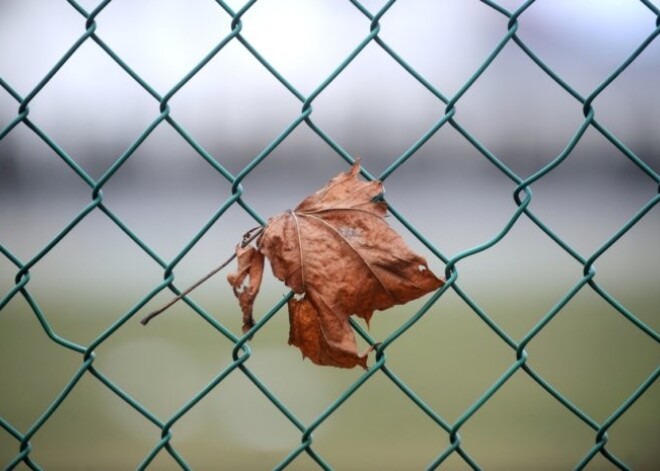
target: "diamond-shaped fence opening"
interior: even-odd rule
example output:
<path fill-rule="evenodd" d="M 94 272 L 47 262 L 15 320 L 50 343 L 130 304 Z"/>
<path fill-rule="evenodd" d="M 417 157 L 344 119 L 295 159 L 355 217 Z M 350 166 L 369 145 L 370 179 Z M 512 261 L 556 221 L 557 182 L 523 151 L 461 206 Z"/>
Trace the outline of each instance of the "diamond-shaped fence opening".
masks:
<path fill-rule="evenodd" d="M 660 8 L 649 0 L 610 2 L 451 2 L 265 1 L 127 2 L 108 0 L 95 4 L 68 2 L 24 2 L 1 6 L 0 139 L 0 465 L 5 469 L 155 468 L 160 469 L 415 469 L 419 468 L 530 469 L 539 463 L 554 468 L 650 469 L 657 465 L 659 348 L 658 321 L 659 250 L 658 95 Z M 362 344 L 376 346 L 368 370 L 336 370 L 301 361 L 298 350 L 286 347 L 288 292 L 268 279 L 256 304 L 257 326 L 242 336 L 238 306 L 223 280 L 210 281 L 146 329 L 137 320 L 229 256 L 242 233 L 302 198 L 361 157 L 363 178 L 384 180 L 392 224 L 448 281 L 439 291 L 376 317 L 370 329 L 351 320 Z"/>

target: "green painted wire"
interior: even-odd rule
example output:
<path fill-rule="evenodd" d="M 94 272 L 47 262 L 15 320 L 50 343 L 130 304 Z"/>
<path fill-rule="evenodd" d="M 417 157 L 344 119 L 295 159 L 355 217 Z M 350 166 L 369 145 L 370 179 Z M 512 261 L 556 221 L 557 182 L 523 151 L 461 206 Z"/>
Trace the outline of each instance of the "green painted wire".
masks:
<path fill-rule="evenodd" d="M 374 15 L 358 1 L 349 0 L 370 21 L 367 35 L 307 97 L 302 94 L 256 50 L 242 34 L 242 18 L 258 1 L 251 0 L 235 13 L 223 0 L 216 1 L 232 19 L 231 30 L 188 73 L 163 95 L 159 94 L 97 35 L 95 19 L 112 1 L 104 0 L 90 14 L 74 0 L 66 0 L 85 20 L 85 31 L 26 96 L 22 97 L 0 77 L 0 86 L 19 103 L 18 113 L 0 132 L 0 140 L 22 123 L 51 148 L 60 159 L 92 189 L 91 202 L 27 262 L 23 262 L 6 247 L 0 244 L 0 253 L 17 268 L 14 285 L 0 300 L 0 310 L 18 294 L 25 299 L 48 337 L 54 342 L 81 355 L 82 364 L 62 390 L 24 434 L 0 416 L 0 426 L 20 444 L 18 453 L 7 466 L 12 468 L 22 462 L 32 469 L 42 469 L 31 458 L 31 439 L 66 399 L 85 373 L 91 375 L 160 430 L 161 438 L 137 467 L 144 470 L 163 449 L 183 469 L 191 468 L 171 443 L 174 425 L 230 375 L 240 371 L 301 433 L 301 443 L 275 467 L 282 470 L 304 452 L 324 470 L 332 466 L 313 449 L 313 433 L 374 375 L 382 373 L 431 420 L 448 434 L 450 443 L 428 467 L 434 469 L 455 453 L 473 470 L 481 467 L 466 451 L 459 431 L 497 392 L 517 371 L 525 372 L 548 393 L 596 432 L 596 443 L 578 464 L 576 469 L 582 469 L 599 453 L 617 467 L 627 469 L 626 464 L 607 449 L 607 431 L 650 387 L 660 374 L 660 368 L 652 374 L 600 425 L 558 391 L 528 364 L 527 346 L 562 310 L 580 290 L 590 288 L 616 309 L 621 315 L 654 340 L 660 343 L 660 336 L 599 285 L 594 262 L 653 209 L 660 199 L 657 194 L 593 254 L 584 256 L 567 244 L 531 211 L 532 185 L 546 176 L 566 160 L 589 127 L 596 129 L 625 156 L 658 184 L 660 177 L 652 168 L 595 119 L 594 100 L 660 35 L 660 11 L 648 0 L 640 0 L 656 17 L 656 28 L 588 97 L 584 98 L 539 58 L 517 35 L 519 18 L 536 0 L 529 0 L 512 13 L 493 1 L 482 0 L 483 4 L 509 19 L 506 33 L 485 60 L 452 97 L 447 97 L 380 38 L 380 21 L 396 1 L 390 0 Z M 251 350 L 246 341 L 257 333 L 284 307 L 292 292 L 261 318 L 250 331 L 239 338 L 188 297 L 183 300 L 213 328 L 234 344 L 233 361 L 168 419 L 159 418 L 94 366 L 95 350 L 131 319 L 162 290 L 168 288 L 177 295 L 180 291 L 174 284 L 174 270 L 179 263 L 230 207 L 238 205 L 261 225 L 265 220 L 243 198 L 242 180 L 263 162 L 303 122 L 346 162 L 353 163 L 355 159 L 313 120 L 313 103 L 371 42 L 377 44 L 398 64 L 445 105 L 445 113 L 377 178 L 384 180 L 395 172 L 448 122 L 491 163 L 514 183 L 513 196 L 516 207 L 507 223 L 492 238 L 452 257 L 445 255 L 392 205 L 389 211 L 438 258 L 446 263 L 446 285 L 431 296 L 425 304 L 377 347 L 375 364 L 309 424 L 305 424 L 248 368 Z M 164 270 L 163 280 L 86 347 L 59 336 L 30 292 L 30 270 L 83 220 L 95 210 L 103 213 Z M 158 103 L 160 113 L 98 180 L 94 180 L 49 136 L 29 118 L 29 104 L 84 43 L 92 40 Z M 583 106 L 585 118 L 562 152 L 551 162 L 529 177 L 521 179 L 455 118 L 462 98 L 507 45 L 514 43 L 540 68 Z M 103 202 L 102 188 L 131 157 L 153 131 L 164 123 L 170 125 L 196 152 L 212 168 L 232 184 L 231 195 L 169 263 L 145 243 Z M 302 105 L 301 113 L 237 174 L 233 175 L 196 141 L 194 137 L 170 115 L 169 100 L 231 42 L 238 42 L 262 64 Z M 514 353 L 515 359 L 502 375 L 452 424 L 446 421 L 407 385 L 387 364 L 387 349 L 419 321 L 449 289 L 454 290 L 472 310 Z M 518 343 L 512 338 L 460 287 L 458 268 L 463 261 L 498 244 L 522 216 L 526 217 L 583 266 L 583 276 Z M 351 326 L 370 344 L 375 341 L 354 321 Z M 367 169 L 361 169 L 365 178 L 374 179 Z"/>

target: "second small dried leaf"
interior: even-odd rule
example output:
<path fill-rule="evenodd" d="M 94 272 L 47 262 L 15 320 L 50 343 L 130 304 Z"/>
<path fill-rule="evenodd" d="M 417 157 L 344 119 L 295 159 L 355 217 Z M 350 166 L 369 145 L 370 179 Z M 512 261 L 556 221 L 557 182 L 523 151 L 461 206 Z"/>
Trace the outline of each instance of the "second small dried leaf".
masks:
<path fill-rule="evenodd" d="M 239 244 L 236 248 L 236 252 L 238 263 L 238 267 L 236 272 L 228 275 L 228 280 L 232 287 L 235 295 L 239 299 L 239 304 L 243 313 L 243 333 L 247 332 L 254 324 L 252 313 L 254 301 L 259 291 L 263 276 L 264 264 L 264 255 L 254 247 L 250 245 L 243 247 Z M 249 279 L 248 285 L 244 287 L 245 279 Z"/>

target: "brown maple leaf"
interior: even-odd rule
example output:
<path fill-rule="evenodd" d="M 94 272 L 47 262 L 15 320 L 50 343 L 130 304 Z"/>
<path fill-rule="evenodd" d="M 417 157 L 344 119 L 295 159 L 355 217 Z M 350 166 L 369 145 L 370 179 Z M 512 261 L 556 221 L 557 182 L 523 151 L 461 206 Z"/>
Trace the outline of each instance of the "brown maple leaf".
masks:
<path fill-rule="evenodd" d="M 358 355 L 355 336 L 349 322 L 349 315 L 356 315 L 369 322 L 375 310 L 381 310 L 413 300 L 442 286 L 445 282 L 430 271 L 424 258 L 413 252 L 384 219 L 387 211 L 386 202 L 377 199 L 383 192 L 382 182 L 358 180 L 360 165 L 357 161 L 350 170 L 333 178 L 320 190 L 303 200 L 296 208 L 269 219 L 256 241 L 256 246 L 237 246 L 238 270 L 227 277 L 243 311 L 244 333 L 253 326 L 252 309 L 263 276 L 264 256 L 270 261 L 273 273 L 297 295 L 289 300 L 290 333 L 289 344 L 296 346 L 316 364 L 350 368 L 359 365 L 366 368 L 367 352 Z"/>

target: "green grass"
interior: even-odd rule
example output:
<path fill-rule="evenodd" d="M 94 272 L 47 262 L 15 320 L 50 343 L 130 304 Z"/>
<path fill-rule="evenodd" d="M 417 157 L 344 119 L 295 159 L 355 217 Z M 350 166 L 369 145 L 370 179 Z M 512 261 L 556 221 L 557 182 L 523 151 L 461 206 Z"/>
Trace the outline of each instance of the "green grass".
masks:
<path fill-rule="evenodd" d="M 528 346 L 529 364 L 596 421 L 603 422 L 658 365 L 660 347 L 603 302 L 586 292 L 577 296 Z M 96 350 L 95 366 L 164 422 L 231 363 L 232 344 L 185 306 L 179 305 L 144 328 L 134 317 Z M 515 361 L 515 353 L 449 291 L 423 318 L 387 350 L 387 365 L 447 422 L 456 422 Z M 571 469 L 589 451 L 596 434 L 519 370 L 460 430 L 465 449 L 485 469 Z M 448 436 L 383 375 L 377 373 L 314 432 L 314 449 L 336 469 L 424 469 L 448 444 Z M 172 443 L 194 469 L 271 469 L 299 444 L 301 433 L 238 371 L 234 372 L 174 425 Z M 32 458 L 45 469 L 134 469 L 159 440 L 161 431 L 89 374 L 85 374 L 68 398 L 32 439 Z M 83 357 L 50 341 L 23 300 L 15 298 L 0 315 L 0 416 L 25 433 L 79 368 Z M 289 317 L 282 309 L 253 340 L 249 367 L 306 425 L 314 421 L 363 372 L 319 367 L 301 359 L 299 351 L 286 345 Z M 610 430 L 608 448 L 634 469 L 652 469 L 657 463 L 657 438 L 659 434 L 660 391 L 656 384 Z M 123 308 L 99 304 L 89 295 L 74 300 L 50 299 L 43 308 L 56 331 L 64 337 L 86 346 L 110 325 Z M 524 299 L 510 300 L 494 295 L 481 295 L 480 303 L 517 341 L 544 315 L 543 294 L 529 295 Z M 370 334 L 381 341 L 402 324 L 422 304 L 416 303 L 374 315 Z M 240 332 L 239 310 L 232 304 L 211 311 L 233 332 Z M 0 468 L 18 453 L 19 443 L 0 429 Z M 632 294 L 636 310 L 650 322 L 655 308 L 651 293 Z M 166 452 L 153 461 L 154 469 L 179 469 Z M 303 453 L 290 469 L 315 469 L 313 462 Z M 467 469 L 456 455 L 446 460 L 447 469 Z M 264 293 L 261 307 L 279 298 L 281 292 Z M 591 469 L 611 469 L 611 465 L 598 456 Z M 213 307 L 214 299 L 201 299 Z"/>

